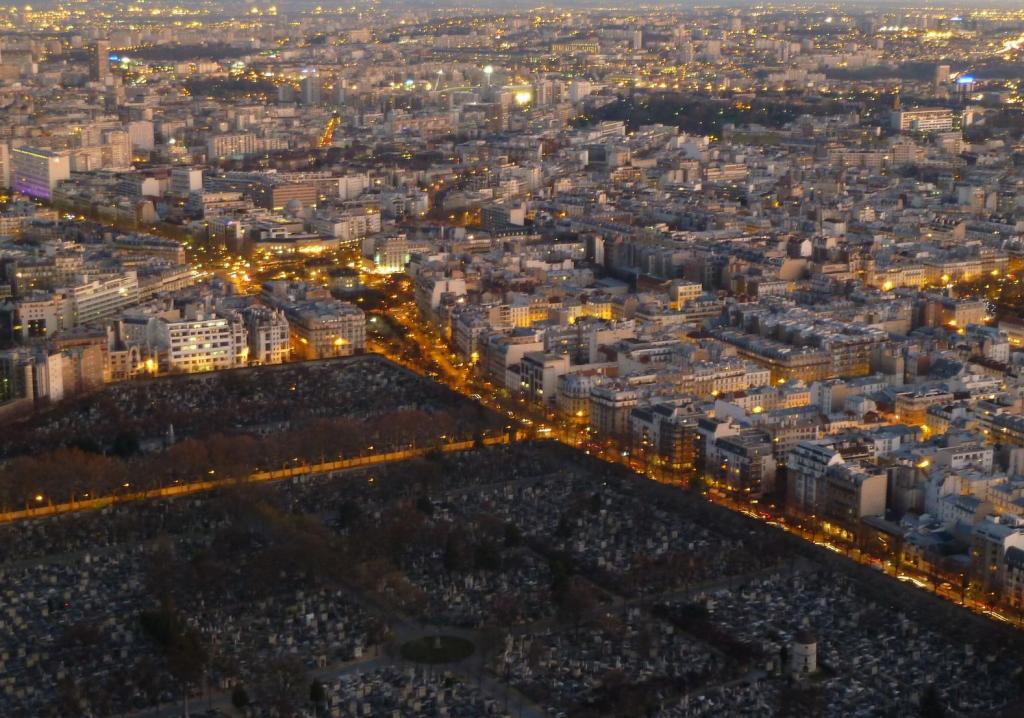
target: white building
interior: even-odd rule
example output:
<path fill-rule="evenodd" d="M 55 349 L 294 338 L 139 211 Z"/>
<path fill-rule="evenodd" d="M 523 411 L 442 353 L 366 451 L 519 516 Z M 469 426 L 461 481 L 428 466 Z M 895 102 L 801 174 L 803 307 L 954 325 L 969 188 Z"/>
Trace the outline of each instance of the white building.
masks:
<path fill-rule="evenodd" d="M 0 142 L 0 187 L 7 188 L 11 187 L 11 165 L 10 148 L 8 142 Z"/>
<path fill-rule="evenodd" d="M 127 129 L 132 147 L 146 151 L 153 150 L 155 146 L 154 131 L 154 122 L 147 120 L 139 120 L 128 123 Z"/>
<path fill-rule="evenodd" d="M 570 368 L 569 356 L 565 354 L 554 354 L 542 352 L 527 352 L 519 363 L 520 387 L 509 387 L 513 390 L 517 389 L 528 396 L 533 400 L 550 407 L 554 407 L 557 399 L 557 386 L 558 378 L 568 373 Z"/>
<path fill-rule="evenodd" d="M 899 111 L 892 113 L 892 128 L 901 131 L 933 132 L 948 131 L 953 128 L 953 115 L 951 110 L 946 108 L 925 108 Z"/>
<path fill-rule="evenodd" d="M 788 491 L 790 503 L 804 511 L 812 512 L 823 498 L 819 496 L 820 480 L 830 467 L 843 464 L 845 460 L 829 441 L 802 441 L 787 454 Z"/>
<path fill-rule="evenodd" d="M 334 214 L 325 214 L 316 216 L 310 220 L 310 230 L 319 234 L 335 238 L 342 242 L 351 242 L 381 231 L 381 214 L 376 211 L 353 211 Z"/>
<path fill-rule="evenodd" d="M 248 308 L 243 312 L 247 331 L 249 351 L 249 362 L 255 364 L 278 364 L 287 361 L 290 355 L 290 342 L 289 325 L 283 311 L 256 306 Z"/>
<path fill-rule="evenodd" d="M 70 303 L 70 325 L 79 325 L 111 316 L 121 309 L 139 303 L 139 286 L 136 271 L 129 271 L 112 279 L 90 281 L 64 290 Z"/>
<path fill-rule="evenodd" d="M 186 197 L 193 192 L 202 192 L 203 173 L 202 169 L 187 168 L 182 167 L 171 169 L 168 191 L 175 197 Z"/>
<path fill-rule="evenodd" d="M 251 155 L 256 153 L 258 145 L 257 138 L 253 133 L 230 133 L 214 135 L 207 139 L 207 157 L 211 162 L 228 157 L 238 155 Z"/>
<path fill-rule="evenodd" d="M 292 354 L 295 358 L 308 360 L 351 355 L 365 348 L 366 330 L 365 314 L 351 303 L 329 300 L 299 302 L 285 306 L 284 310 L 289 324 Z"/>
<path fill-rule="evenodd" d="M 372 257 L 376 272 L 390 274 L 403 272 L 410 259 L 409 244 L 404 234 L 399 234 L 375 238 L 372 243 Z"/>
<path fill-rule="evenodd" d="M 0 405 L 10 402 L 40 400 L 60 401 L 64 395 L 62 367 L 62 357 L 60 353 L 52 353 L 44 348 L 22 348 L 0 351 Z"/>
<path fill-rule="evenodd" d="M 70 159 L 68 153 L 30 147 L 18 147 L 11 152 L 11 173 L 13 189 L 17 192 L 40 199 L 48 200 L 52 198 L 53 191 L 59 182 L 70 178 Z"/>
<path fill-rule="evenodd" d="M 60 293 L 37 293 L 22 298 L 17 301 L 17 321 L 14 328 L 15 333 L 24 341 L 30 339 L 45 338 L 65 328 L 65 324 L 67 320 L 66 314 L 68 307 L 65 299 Z"/>
<path fill-rule="evenodd" d="M 161 358 L 161 369 L 189 373 L 228 369 L 247 365 L 249 352 L 246 329 L 240 317 L 227 318 L 197 313 L 194 319 L 169 320 L 165 318 L 156 318 L 150 321 L 147 331 L 150 344 L 156 347 Z"/>

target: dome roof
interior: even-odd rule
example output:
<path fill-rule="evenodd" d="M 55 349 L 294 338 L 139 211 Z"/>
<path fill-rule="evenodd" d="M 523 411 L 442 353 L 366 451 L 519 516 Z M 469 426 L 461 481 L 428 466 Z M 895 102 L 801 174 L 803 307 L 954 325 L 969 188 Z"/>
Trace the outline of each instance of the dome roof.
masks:
<path fill-rule="evenodd" d="M 807 628 L 802 628 L 796 632 L 793 639 L 795 643 L 806 645 L 815 644 L 817 643 L 817 639 L 813 632 Z"/>

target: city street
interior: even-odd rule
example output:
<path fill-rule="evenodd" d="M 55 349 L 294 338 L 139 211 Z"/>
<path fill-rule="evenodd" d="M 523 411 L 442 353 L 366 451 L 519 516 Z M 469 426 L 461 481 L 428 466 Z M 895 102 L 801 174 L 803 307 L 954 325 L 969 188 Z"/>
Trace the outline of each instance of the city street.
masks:
<path fill-rule="evenodd" d="M 401 338 L 403 342 L 414 344 L 420 351 L 414 355 L 426 358 L 417 363 L 398 353 L 385 342 L 373 342 L 370 348 L 420 374 L 433 377 L 447 386 L 509 418 L 523 435 L 560 441 L 576 448 L 581 448 L 579 436 L 567 421 L 559 421 L 522 399 L 515 399 L 506 392 L 495 389 L 474 367 L 456 364 L 446 343 L 430 325 L 419 320 L 414 302 L 408 298 L 387 307 L 388 314 L 399 322 L 405 333 Z M 958 604 L 980 615 L 1024 629 L 1024 616 L 1004 614 L 982 601 L 963 595 L 961 591 L 944 581 L 938 581 L 908 566 L 896 566 L 884 556 L 864 552 L 851 543 L 835 536 L 827 537 L 821 528 L 808 528 L 815 521 L 810 517 L 801 517 L 799 522 L 787 521 L 785 517 L 767 514 L 754 503 L 741 502 L 719 491 L 704 491 L 703 495 L 707 500 L 784 531 L 857 563 L 879 569 L 898 580 Z M 636 468 L 627 455 L 608 437 L 602 437 L 604 448 L 595 454 L 600 459 Z"/>

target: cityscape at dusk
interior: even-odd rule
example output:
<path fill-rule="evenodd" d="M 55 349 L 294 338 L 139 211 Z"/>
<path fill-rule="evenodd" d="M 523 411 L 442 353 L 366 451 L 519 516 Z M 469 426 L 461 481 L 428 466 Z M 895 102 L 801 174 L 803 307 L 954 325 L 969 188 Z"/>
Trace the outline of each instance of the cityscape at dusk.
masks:
<path fill-rule="evenodd" d="M 279 0 L 56 0 L 0 7 L 0 718 L 1019 718 L 1024 715 L 1024 6 L 1018 2 L 787 4 L 598 4 L 373 0 L 345 5 Z"/>

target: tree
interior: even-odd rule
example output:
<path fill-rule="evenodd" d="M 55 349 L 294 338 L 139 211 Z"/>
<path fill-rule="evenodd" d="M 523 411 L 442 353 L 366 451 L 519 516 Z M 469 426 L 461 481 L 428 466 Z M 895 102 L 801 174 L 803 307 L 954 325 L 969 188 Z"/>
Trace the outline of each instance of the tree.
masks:
<path fill-rule="evenodd" d="M 944 718 L 947 714 L 944 706 L 941 701 L 937 688 L 934 684 L 929 684 L 922 695 L 919 704 L 919 715 L 923 718 Z"/>
<path fill-rule="evenodd" d="M 519 546 L 522 541 L 522 535 L 520 530 L 517 525 L 511 522 L 505 523 L 504 532 L 504 543 L 507 548 L 511 548 Z"/>
<path fill-rule="evenodd" d="M 143 611 L 140 615 L 140 622 L 145 633 L 161 647 L 165 655 L 170 673 L 182 684 L 187 713 L 188 700 L 191 686 L 197 683 L 205 672 L 208 657 L 206 647 L 198 630 L 186 626 L 180 619 L 171 601 L 167 600 L 159 610 Z"/>
<path fill-rule="evenodd" d="M 434 507 L 429 498 L 425 496 L 421 496 L 416 501 L 416 508 L 422 513 L 427 516 L 433 516 L 434 511 Z"/>
<path fill-rule="evenodd" d="M 566 622 L 578 625 L 586 621 L 593 613 L 597 606 L 597 602 L 593 593 L 593 589 L 577 577 L 571 577 L 568 581 L 566 587 L 556 598 L 558 605 L 558 612 L 560 619 Z"/>
<path fill-rule="evenodd" d="M 693 493 L 699 494 L 703 492 L 707 485 L 706 478 L 702 473 L 698 472 L 690 479 L 689 490 Z"/>
<path fill-rule="evenodd" d="M 174 549 L 174 545 L 168 537 L 162 535 L 157 541 L 153 553 L 153 560 L 147 563 L 145 574 L 145 581 L 147 590 L 156 601 L 160 602 L 162 611 L 169 614 L 173 613 L 173 597 L 178 589 L 183 588 L 179 569 L 180 565 Z M 164 646 L 169 644 L 169 639 L 156 638 Z M 162 617 L 169 622 L 171 618 Z"/>
<path fill-rule="evenodd" d="M 338 528 L 343 529 L 351 528 L 362 516 L 362 509 L 358 503 L 350 499 L 343 499 L 340 503 L 337 509 L 335 518 Z"/>
<path fill-rule="evenodd" d="M 232 691 L 231 698 L 231 703 L 237 710 L 242 711 L 251 703 L 247 692 L 242 684 L 236 684 Z"/>
<path fill-rule="evenodd" d="M 98 454 L 102 453 L 102 448 L 99 444 L 93 437 L 83 436 L 77 437 L 68 444 L 69 448 L 74 448 L 87 453 L 93 453 Z"/>
<path fill-rule="evenodd" d="M 172 674 L 176 676 L 186 687 L 186 693 L 190 686 L 198 683 L 204 673 L 208 656 L 206 647 L 198 630 L 191 628 L 180 630 L 167 651 L 168 666 Z"/>
<path fill-rule="evenodd" d="M 495 571 L 499 569 L 501 564 L 501 557 L 496 545 L 490 539 L 484 539 L 474 547 L 474 553 L 473 562 L 475 570 L 491 571 Z"/>
<path fill-rule="evenodd" d="M 448 534 L 444 547 L 443 560 L 444 568 L 448 573 L 466 571 L 470 564 L 470 545 L 465 535 L 461 531 L 455 530 Z"/>
<path fill-rule="evenodd" d="M 321 707 L 326 708 L 327 697 L 327 693 L 323 683 L 315 679 L 310 683 L 309 694 L 309 698 L 314 708 L 314 715 L 319 716 Z"/>
<path fill-rule="evenodd" d="M 72 678 L 66 676 L 58 681 L 56 693 L 56 703 L 62 714 L 69 715 L 76 715 L 81 713 L 82 707 L 82 697 L 80 688 Z"/>
<path fill-rule="evenodd" d="M 112 454 L 121 458 L 128 458 L 138 453 L 140 449 L 138 436 L 133 431 L 121 431 L 115 437 L 111 445 L 110 450 Z"/>
<path fill-rule="evenodd" d="M 258 677 L 257 687 L 258 699 L 281 718 L 289 718 L 300 715 L 302 706 L 306 703 L 308 696 L 305 668 L 301 660 L 295 657 L 288 656 L 279 658 L 266 663 L 263 670 Z"/>
<path fill-rule="evenodd" d="M 184 478 L 186 482 L 194 481 L 206 477 L 211 463 L 208 455 L 206 443 L 190 438 L 186 438 L 169 448 L 163 455 L 167 469 L 172 470 L 179 476 Z"/>

